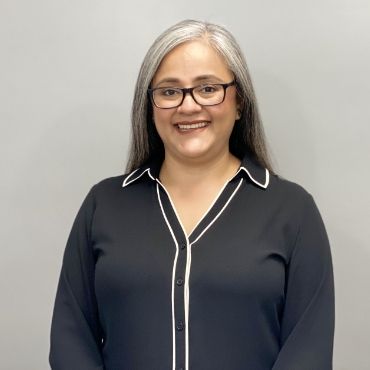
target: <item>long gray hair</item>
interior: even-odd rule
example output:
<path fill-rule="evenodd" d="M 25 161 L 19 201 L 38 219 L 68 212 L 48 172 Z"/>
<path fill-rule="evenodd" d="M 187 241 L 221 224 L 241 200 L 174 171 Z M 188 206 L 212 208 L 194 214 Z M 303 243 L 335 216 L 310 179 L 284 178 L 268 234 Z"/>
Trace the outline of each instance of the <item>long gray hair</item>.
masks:
<path fill-rule="evenodd" d="M 130 172 L 139 167 L 155 156 L 164 156 L 164 146 L 156 130 L 152 116 L 152 107 L 147 91 L 156 72 L 162 60 L 172 49 L 181 44 L 193 40 L 202 39 L 208 42 L 224 59 L 230 70 L 234 74 L 241 108 L 241 116 L 237 124 L 235 124 L 229 140 L 229 148 L 231 153 L 242 159 L 247 152 L 261 165 L 273 172 L 266 145 L 265 136 L 258 109 L 257 102 L 245 59 L 239 46 L 232 34 L 223 27 L 212 23 L 190 20 L 185 20 L 176 24 L 165 31 L 156 39 L 148 51 L 142 63 L 136 84 L 131 115 L 132 129 L 129 156 L 126 171 Z"/>

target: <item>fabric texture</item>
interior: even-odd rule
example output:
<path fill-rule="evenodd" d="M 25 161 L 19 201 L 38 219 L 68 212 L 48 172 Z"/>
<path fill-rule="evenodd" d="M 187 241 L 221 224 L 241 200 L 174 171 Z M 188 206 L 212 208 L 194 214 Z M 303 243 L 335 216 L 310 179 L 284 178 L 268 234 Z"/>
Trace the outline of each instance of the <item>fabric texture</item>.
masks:
<path fill-rule="evenodd" d="M 324 224 L 312 196 L 299 185 L 272 174 L 246 155 L 238 172 L 225 186 L 209 210 L 187 238 L 168 194 L 158 179 L 160 163 L 151 163 L 130 174 L 106 179 L 93 186 L 87 195 L 77 215 L 67 242 L 56 296 L 51 330 L 50 365 L 53 370 L 300 370 L 331 370 L 334 327 L 334 286 L 330 247 Z"/>

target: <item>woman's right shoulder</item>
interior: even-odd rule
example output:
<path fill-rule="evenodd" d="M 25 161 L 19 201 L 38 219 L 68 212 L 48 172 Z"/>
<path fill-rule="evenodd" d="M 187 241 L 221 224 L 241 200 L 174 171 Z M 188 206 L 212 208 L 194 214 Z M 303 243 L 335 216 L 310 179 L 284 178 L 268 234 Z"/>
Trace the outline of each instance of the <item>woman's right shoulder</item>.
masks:
<path fill-rule="evenodd" d="M 91 193 L 93 197 L 97 197 L 104 196 L 104 195 L 116 193 L 122 189 L 122 186 L 125 180 L 130 174 L 131 173 L 127 173 L 119 175 L 105 178 L 104 178 L 92 185 L 90 189 L 89 193 Z"/>

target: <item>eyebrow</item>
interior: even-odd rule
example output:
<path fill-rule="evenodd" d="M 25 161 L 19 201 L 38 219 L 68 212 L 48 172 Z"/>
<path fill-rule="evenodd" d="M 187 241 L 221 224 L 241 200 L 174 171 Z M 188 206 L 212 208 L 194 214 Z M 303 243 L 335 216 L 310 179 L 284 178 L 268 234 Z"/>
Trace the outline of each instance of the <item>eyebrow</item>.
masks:
<path fill-rule="evenodd" d="M 202 75 L 198 76 L 192 81 L 197 82 L 208 80 L 215 80 L 218 82 L 223 83 L 224 81 L 218 77 L 212 74 L 205 74 L 207 75 Z M 157 82 L 156 85 L 157 86 L 164 83 L 180 83 L 181 81 L 180 79 L 171 77 L 167 77 L 169 78 L 165 78 Z"/>

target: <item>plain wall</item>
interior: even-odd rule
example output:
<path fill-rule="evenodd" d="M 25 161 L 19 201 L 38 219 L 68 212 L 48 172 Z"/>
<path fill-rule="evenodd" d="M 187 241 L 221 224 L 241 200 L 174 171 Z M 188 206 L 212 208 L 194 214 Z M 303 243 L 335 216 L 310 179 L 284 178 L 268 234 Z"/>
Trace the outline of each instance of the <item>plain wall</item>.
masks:
<path fill-rule="evenodd" d="M 315 198 L 327 228 L 332 249 L 336 287 L 335 370 L 369 370 L 370 296 L 369 292 L 370 232 L 369 162 L 370 110 L 370 2 L 358 0 L 271 1 L 261 0 L 216 2 L 212 0 L 161 1 L 73 0 L 58 1 L 42 0 L 0 0 L 0 205 L 0 247 L 0 326 L 0 368 L 6 370 L 48 370 L 49 333 L 52 311 L 65 243 L 78 208 L 91 186 L 103 178 L 123 173 L 127 154 L 130 109 L 136 77 L 145 52 L 159 33 L 179 20 L 190 18 L 212 21 L 225 25 L 236 37 L 244 50 L 254 83 L 269 143 L 278 173 L 304 186 Z"/>

